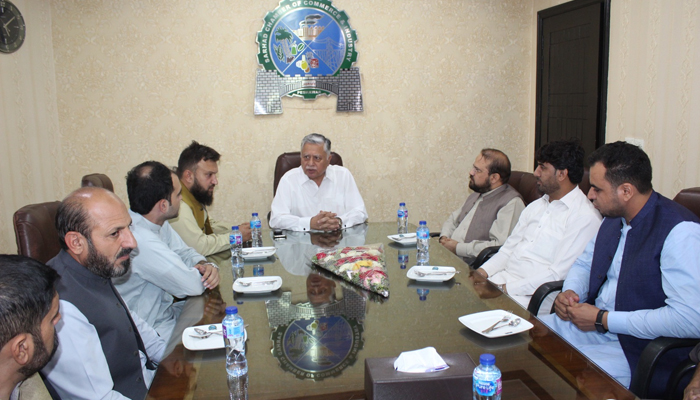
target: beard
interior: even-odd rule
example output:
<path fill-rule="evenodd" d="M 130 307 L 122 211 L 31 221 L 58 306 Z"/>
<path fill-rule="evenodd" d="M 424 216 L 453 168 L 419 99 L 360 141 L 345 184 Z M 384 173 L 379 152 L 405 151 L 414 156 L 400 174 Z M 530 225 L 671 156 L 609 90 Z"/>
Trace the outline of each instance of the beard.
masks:
<path fill-rule="evenodd" d="M 120 277 L 124 275 L 129 271 L 131 259 L 126 259 L 121 265 L 121 270 L 117 263 L 111 261 L 104 255 L 98 252 L 96 248 L 93 245 L 91 240 L 88 240 L 88 254 L 85 267 L 93 273 L 103 278 L 108 279 L 115 277 Z M 130 254 L 133 250 L 133 248 L 122 248 L 116 257 L 116 259 Z"/>
<path fill-rule="evenodd" d="M 54 329 L 54 343 L 52 351 L 49 353 L 41 337 L 40 330 L 39 328 L 36 332 L 32 332 L 32 336 L 35 349 L 34 355 L 31 361 L 26 365 L 20 368 L 19 372 L 27 378 L 40 370 L 51 360 L 58 348 L 59 343 L 58 340 L 57 333 Z"/>
<path fill-rule="evenodd" d="M 539 185 L 536 185 L 538 192 L 544 195 L 545 194 L 551 194 L 559 190 L 561 186 L 560 186 L 558 182 L 554 181 L 551 183 L 546 183 L 540 180 L 539 180 L 535 182 L 539 183 Z"/>
<path fill-rule="evenodd" d="M 469 188 L 475 192 L 478 193 L 485 193 L 489 191 L 491 187 L 487 180 L 486 185 L 477 185 L 473 179 L 474 178 L 470 177 L 469 184 Z"/>
<path fill-rule="evenodd" d="M 192 187 L 189 190 L 195 199 L 201 204 L 205 206 L 210 206 L 213 202 L 213 191 L 209 193 L 209 190 L 204 188 L 198 181 L 195 177 Z"/>

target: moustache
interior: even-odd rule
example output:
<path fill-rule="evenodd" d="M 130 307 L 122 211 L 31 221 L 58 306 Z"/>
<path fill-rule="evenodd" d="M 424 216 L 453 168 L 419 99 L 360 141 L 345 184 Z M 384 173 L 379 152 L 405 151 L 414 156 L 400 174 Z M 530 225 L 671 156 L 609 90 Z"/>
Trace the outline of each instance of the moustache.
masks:
<path fill-rule="evenodd" d="M 121 257 L 130 255 L 131 253 L 134 249 L 132 248 L 122 248 L 122 249 L 118 254 L 116 258 L 121 258 Z"/>

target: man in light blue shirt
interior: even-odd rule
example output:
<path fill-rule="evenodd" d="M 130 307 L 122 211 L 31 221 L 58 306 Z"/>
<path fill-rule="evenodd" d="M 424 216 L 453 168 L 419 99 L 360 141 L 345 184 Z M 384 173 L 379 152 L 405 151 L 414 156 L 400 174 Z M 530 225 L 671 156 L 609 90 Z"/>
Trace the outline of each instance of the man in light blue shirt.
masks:
<path fill-rule="evenodd" d="M 653 191 L 651 183 L 651 164 L 646 154 L 638 147 L 622 142 L 604 145 L 589 156 L 591 189 L 588 197 L 605 218 L 597 235 L 588 245 L 569 271 L 562 291 L 555 300 L 556 315 L 547 315 L 543 321 L 622 384 L 628 386 L 642 350 L 653 339 L 662 336 L 700 338 L 700 292 L 696 289 L 700 278 L 700 226 L 698 218 L 687 209 Z M 665 381 L 665 377 L 678 360 L 665 360 L 660 365 L 661 375 L 656 376 L 661 386 Z M 652 380 L 652 391 L 657 380 Z"/>

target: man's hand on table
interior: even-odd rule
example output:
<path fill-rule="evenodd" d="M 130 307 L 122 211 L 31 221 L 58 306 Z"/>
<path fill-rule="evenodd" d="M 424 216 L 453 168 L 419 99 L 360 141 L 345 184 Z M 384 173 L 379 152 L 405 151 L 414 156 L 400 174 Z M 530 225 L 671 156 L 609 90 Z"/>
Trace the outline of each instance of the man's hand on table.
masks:
<path fill-rule="evenodd" d="M 342 233 L 339 231 L 334 231 L 336 232 L 322 233 L 314 232 L 310 233 L 310 237 L 311 243 L 317 246 L 324 248 L 332 248 L 338 245 L 342 237 Z"/>
<path fill-rule="evenodd" d="M 198 269 L 198 270 L 202 276 L 201 280 L 202 280 L 204 287 L 208 289 L 213 289 L 218 286 L 220 281 L 219 270 L 211 263 L 206 261 L 202 261 L 194 266 Z"/>
<path fill-rule="evenodd" d="M 579 303 L 579 297 L 576 293 L 571 290 L 567 290 L 567 291 L 559 293 L 555 299 L 554 306 L 555 304 L 555 312 L 559 318 L 565 321 L 570 321 L 571 317 L 569 314 L 569 308 Z"/>
<path fill-rule="evenodd" d="M 485 299 L 494 298 L 500 296 L 502 292 L 489 283 L 487 279 L 482 275 L 476 271 L 471 271 L 469 277 L 473 284 L 475 291 L 479 294 L 480 298 Z"/>
<path fill-rule="evenodd" d="M 453 253 L 456 254 L 456 247 L 459 242 L 453 239 L 443 236 L 444 237 L 440 237 L 439 242 L 441 244 L 447 249 Z"/>
<path fill-rule="evenodd" d="M 696 370 L 692 379 L 689 383 L 684 392 L 683 400 L 700 400 L 700 368 L 696 368 Z"/>
<path fill-rule="evenodd" d="M 250 241 L 252 238 L 250 226 L 250 222 L 245 222 L 240 224 L 239 225 L 239 229 L 241 233 L 242 237 L 242 241 L 245 242 Z"/>
<path fill-rule="evenodd" d="M 341 228 L 340 224 L 340 220 L 336 218 L 337 214 L 331 212 L 325 211 L 320 211 L 317 215 L 311 218 L 310 223 L 310 228 L 314 230 L 325 231 L 335 231 Z"/>

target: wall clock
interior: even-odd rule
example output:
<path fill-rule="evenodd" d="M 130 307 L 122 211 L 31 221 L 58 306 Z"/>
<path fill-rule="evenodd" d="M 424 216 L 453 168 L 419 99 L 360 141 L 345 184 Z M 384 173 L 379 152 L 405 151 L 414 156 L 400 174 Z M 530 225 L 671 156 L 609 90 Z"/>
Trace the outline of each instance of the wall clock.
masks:
<path fill-rule="evenodd" d="M 14 4 L 8 1 L 0 1 L 0 52 L 11 53 L 17 50 L 24 42 L 26 31 L 24 20 L 20 12 Z"/>

